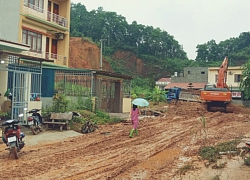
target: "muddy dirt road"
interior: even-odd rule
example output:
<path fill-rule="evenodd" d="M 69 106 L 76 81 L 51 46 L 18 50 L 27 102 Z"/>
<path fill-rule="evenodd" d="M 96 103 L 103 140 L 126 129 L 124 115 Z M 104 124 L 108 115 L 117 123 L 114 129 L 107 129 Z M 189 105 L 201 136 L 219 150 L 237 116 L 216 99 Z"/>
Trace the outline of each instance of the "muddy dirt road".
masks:
<path fill-rule="evenodd" d="M 128 135 L 131 125 L 126 123 L 121 123 L 114 125 L 107 125 L 99 127 L 99 130 L 90 134 L 86 134 L 72 138 L 59 142 L 47 144 L 41 143 L 35 146 L 28 146 L 24 147 L 23 152 L 20 156 L 19 160 L 14 160 L 11 156 L 9 159 L 7 151 L 4 151 L 5 146 L 0 143 L 0 162 L 1 166 L 0 171 L 0 179 L 13 179 L 24 180 L 28 179 L 51 180 L 59 179 L 70 180 L 84 180 L 89 179 L 93 180 L 120 179 L 128 180 L 133 179 L 143 179 L 147 180 L 158 179 L 166 180 L 171 179 L 175 179 L 177 171 L 187 162 L 196 156 L 200 146 L 204 144 L 205 134 L 196 132 L 200 132 L 202 126 L 199 120 L 203 115 L 206 119 L 206 139 L 207 137 L 206 145 L 212 145 L 234 139 L 249 132 L 250 123 L 249 110 L 245 108 L 234 106 L 234 113 L 207 112 L 201 104 L 192 102 L 186 103 L 182 102 L 177 105 L 170 105 L 164 115 L 153 118 L 144 118 L 140 121 L 139 128 L 139 135 L 129 139 Z"/>

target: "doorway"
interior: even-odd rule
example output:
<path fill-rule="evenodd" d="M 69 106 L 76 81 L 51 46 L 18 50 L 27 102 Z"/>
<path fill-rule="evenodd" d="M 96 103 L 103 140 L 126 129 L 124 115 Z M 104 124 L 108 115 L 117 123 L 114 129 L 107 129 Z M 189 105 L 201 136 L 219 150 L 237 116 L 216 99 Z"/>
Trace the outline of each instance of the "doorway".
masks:
<path fill-rule="evenodd" d="M 13 119 L 17 119 L 19 114 L 24 114 L 25 116 L 25 108 L 29 107 L 28 106 L 28 100 L 30 92 L 29 91 L 30 85 L 30 81 L 31 73 L 25 72 L 12 72 L 12 74 L 13 76 L 8 77 L 10 81 L 11 79 L 12 81 L 12 87 L 11 108 L 11 118 Z"/>

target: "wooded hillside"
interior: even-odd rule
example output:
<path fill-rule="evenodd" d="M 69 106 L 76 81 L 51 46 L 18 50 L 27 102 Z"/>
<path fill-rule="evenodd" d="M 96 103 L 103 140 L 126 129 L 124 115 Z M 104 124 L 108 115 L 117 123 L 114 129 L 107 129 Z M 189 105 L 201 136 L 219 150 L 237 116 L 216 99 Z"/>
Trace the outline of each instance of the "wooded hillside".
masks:
<path fill-rule="evenodd" d="M 218 43 L 218 45 L 213 39 L 203 44 L 197 45 L 197 57 L 193 60 L 188 60 L 186 53 L 182 48 L 178 41 L 174 37 L 167 32 L 157 28 L 140 24 L 134 21 L 130 24 L 126 21 L 126 18 L 114 12 L 109 12 L 100 7 L 96 10 L 88 12 L 85 6 L 80 3 L 77 4 L 71 3 L 71 23 L 70 27 L 71 31 L 71 37 L 82 37 L 87 38 L 96 44 L 100 47 L 100 40 L 103 39 L 103 56 L 110 64 L 114 72 L 123 74 L 132 75 L 135 77 L 150 78 L 154 80 L 163 77 L 167 77 L 171 75 L 176 71 L 183 71 L 183 67 L 202 66 L 208 67 L 211 66 L 220 66 L 225 56 L 229 57 L 230 65 L 241 65 L 247 61 L 250 57 L 250 32 L 243 32 L 236 38 L 229 37 L 229 39 Z"/>

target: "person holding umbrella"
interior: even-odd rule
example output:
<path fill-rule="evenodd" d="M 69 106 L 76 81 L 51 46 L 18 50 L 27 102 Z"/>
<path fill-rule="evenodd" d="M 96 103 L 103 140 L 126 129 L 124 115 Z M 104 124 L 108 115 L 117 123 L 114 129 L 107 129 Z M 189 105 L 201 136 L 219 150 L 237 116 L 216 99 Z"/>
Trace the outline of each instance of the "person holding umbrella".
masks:
<path fill-rule="evenodd" d="M 135 132 L 137 136 L 138 134 L 138 129 L 139 119 L 140 111 L 137 105 L 133 104 L 133 108 L 131 110 L 130 114 L 131 122 L 133 127 L 130 132 L 129 137 L 131 138 L 133 137 L 133 133 Z"/>

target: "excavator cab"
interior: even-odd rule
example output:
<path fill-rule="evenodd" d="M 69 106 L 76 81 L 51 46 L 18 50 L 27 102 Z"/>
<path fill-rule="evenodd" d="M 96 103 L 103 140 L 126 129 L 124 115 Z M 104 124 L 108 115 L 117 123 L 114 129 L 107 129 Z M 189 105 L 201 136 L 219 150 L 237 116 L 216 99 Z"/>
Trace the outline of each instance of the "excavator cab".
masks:
<path fill-rule="evenodd" d="M 207 84 L 204 86 L 204 90 L 211 90 L 217 87 L 216 86 L 215 84 Z"/>

